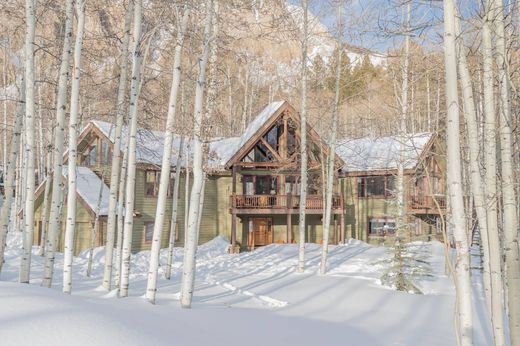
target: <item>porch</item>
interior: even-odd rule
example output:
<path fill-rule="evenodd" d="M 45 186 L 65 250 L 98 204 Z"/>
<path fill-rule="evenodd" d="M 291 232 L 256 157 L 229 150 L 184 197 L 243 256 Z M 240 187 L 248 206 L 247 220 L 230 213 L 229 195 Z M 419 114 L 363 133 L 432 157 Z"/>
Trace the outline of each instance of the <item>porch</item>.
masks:
<path fill-rule="evenodd" d="M 300 203 L 300 195 L 285 194 L 287 195 L 234 195 L 230 196 L 230 211 L 239 214 L 295 214 L 299 213 Z M 324 197 L 321 195 L 308 195 L 306 199 L 306 214 L 323 214 L 324 208 Z M 341 214 L 343 209 L 343 202 L 340 195 L 333 195 L 332 200 L 332 213 L 337 214 Z"/>
<path fill-rule="evenodd" d="M 415 214 L 438 214 L 445 213 L 446 207 L 446 196 L 442 194 L 436 194 L 434 195 L 412 195 L 408 197 L 409 205 L 409 209 Z"/>

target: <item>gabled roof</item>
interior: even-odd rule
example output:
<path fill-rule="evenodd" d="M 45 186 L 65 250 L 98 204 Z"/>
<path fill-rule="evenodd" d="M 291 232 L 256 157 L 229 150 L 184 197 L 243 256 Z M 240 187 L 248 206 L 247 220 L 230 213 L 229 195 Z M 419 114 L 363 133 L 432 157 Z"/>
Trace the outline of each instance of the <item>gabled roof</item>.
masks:
<path fill-rule="evenodd" d="M 78 194 L 91 210 L 92 212 L 96 211 L 99 199 L 100 189 L 102 190 L 99 215 L 104 216 L 108 215 L 109 201 L 109 197 L 110 191 L 108 186 L 91 170 L 87 167 L 81 166 L 77 166 L 76 170 L 77 180 L 77 187 L 76 189 Z M 67 180 L 68 172 L 67 166 L 63 166 L 62 175 Z"/>
<path fill-rule="evenodd" d="M 355 139 L 345 139 L 339 140 L 336 148 L 336 152 L 346 163 L 341 170 L 346 173 L 389 170 L 393 170 L 397 169 L 400 158 L 400 147 L 401 139 L 397 136 L 388 136 L 375 138 L 368 137 Z M 432 133 L 419 133 L 404 136 L 404 147 L 405 151 L 404 164 L 404 169 L 415 169 L 422 155 L 430 146 L 434 137 Z"/>

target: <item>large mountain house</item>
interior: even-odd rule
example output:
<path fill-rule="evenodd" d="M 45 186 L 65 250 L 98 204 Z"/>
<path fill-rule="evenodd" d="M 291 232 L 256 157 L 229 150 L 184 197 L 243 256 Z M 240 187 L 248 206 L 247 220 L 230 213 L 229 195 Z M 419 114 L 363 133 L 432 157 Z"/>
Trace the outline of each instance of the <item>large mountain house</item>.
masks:
<path fill-rule="evenodd" d="M 244 250 L 272 243 L 289 243 L 297 241 L 300 181 L 300 120 L 298 112 L 288 103 L 283 101 L 270 103 L 251 123 L 240 137 L 214 139 L 208 142 L 207 149 L 205 192 L 199 240 L 202 244 L 220 234 Z M 351 237 L 373 242 L 392 240 L 395 233 L 395 176 L 400 158 L 400 142 L 404 145 L 405 183 L 407 192 L 406 203 L 410 238 L 434 237 L 442 232 L 441 218 L 445 207 L 444 184 L 444 160 L 435 136 L 427 133 L 396 138 L 380 138 L 344 139 L 338 142 L 335 159 L 334 188 L 331 228 L 331 243 L 342 242 Z M 106 217 L 108 210 L 108 180 L 114 140 L 114 127 L 106 122 L 92 121 L 83 130 L 78 141 L 78 162 L 76 252 L 89 248 L 94 235 L 96 247 L 104 244 L 106 235 Z M 164 133 L 140 129 L 137 136 L 137 164 L 132 251 L 150 249 L 155 216 Z M 323 191 L 323 165 L 330 152 L 325 140 L 308 125 L 308 167 L 307 228 L 306 241 L 320 243 L 322 239 Z M 178 243 L 184 243 L 186 193 L 190 179 L 190 154 L 185 162 L 177 162 L 180 138 L 176 135 L 171 169 L 172 185 L 176 169 L 182 169 L 178 205 Z M 40 242 L 43 218 L 44 183 L 36 191 L 36 229 L 35 244 Z M 171 218 L 166 217 L 162 243 L 166 248 L 169 238 Z M 169 190 L 166 213 L 171 216 L 172 194 Z M 97 230 L 93 231 L 96 214 L 99 218 Z M 66 203 L 61 212 L 64 221 Z M 62 231 L 60 245 L 61 249 L 64 235 Z M 127 134 L 123 131 L 123 143 Z"/>

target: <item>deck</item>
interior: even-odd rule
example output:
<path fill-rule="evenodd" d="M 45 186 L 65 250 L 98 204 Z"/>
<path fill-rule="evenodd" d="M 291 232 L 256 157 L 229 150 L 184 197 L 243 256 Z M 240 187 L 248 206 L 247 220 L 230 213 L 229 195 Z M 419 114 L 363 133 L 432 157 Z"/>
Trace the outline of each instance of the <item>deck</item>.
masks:
<path fill-rule="evenodd" d="M 300 200 L 300 195 L 232 195 L 230 198 L 230 211 L 234 210 L 238 214 L 299 214 Z M 322 214 L 324 210 L 324 197 L 321 195 L 308 195 L 306 201 L 306 214 Z M 332 199 L 332 213 L 337 214 L 341 214 L 343 209 L 343 202 L 341 196 L 335 194 Z"/>
<path fill-rule="evenodd" d="M 446 208 L 446 195 L 438 195 L 420 196 L 414 195 L 416 196 L 409 196 L 409 207 L 413 213 L 418 214 L 440 214 L 445 212 Z"/>

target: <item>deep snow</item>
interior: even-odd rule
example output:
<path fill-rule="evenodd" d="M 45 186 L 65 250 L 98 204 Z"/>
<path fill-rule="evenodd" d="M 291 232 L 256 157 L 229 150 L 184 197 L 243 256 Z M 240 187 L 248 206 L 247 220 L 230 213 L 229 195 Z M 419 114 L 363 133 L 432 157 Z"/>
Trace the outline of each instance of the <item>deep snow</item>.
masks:
<path fill-rule="evenodd" d="M 416 295 L 394 291 L 381 285 L 379 279 L 386 268 L 384 259 L 392 255 L 387 248 L 370 246 L 362 242 L 352 240 L 346 245 L 331 246 L 327 276 L 318 275 L 320 246 L 312 243 L 306 246 L 306 271 L 302 275 L 296 272 L 297 246 L 275 244 L 236 255 L 226 254 L 227 241 L 219 237 L 199 247 L 195 295 L 192 310 L 182 310 L 178 303 L 181 271 L 182 249 L 176 248 L 174 269 L 171 281 L 165 280 L 161 268 L 158 283 L 157 305 L 151 305 L 144 298 L 149 252 L 142 252 L 132 256 L 129 298 L 118 299 L 116 291 L 106 292 L 101 288 L 104 248 L 96 248 L 92 278 L 86 278 L 87 252 L 74 259 L 73 293 L 70 297 L 61 293 L 62 257 L 59 253 L 56 262 L 56 275 L 52 289 L 40 288 L 43 258 L 34 255 L 31 285 L 17 284 L 21 240 L 19 234 L 10 234 L 4 270 L 0 277 L 0 330 L 1 345 L 259 345 L 455 345 L 452 323 L 454 300 L 453 283 L 444 274 L 443 245 L 437 242 L 416 244 L 429 258 L 433 276 L 420 279 L 418 283 L 425 295 Z M 489 330 L 481 325 L 482 311 L 476 309 L 475 326 L 476 345 L 489 345 Z M 166 249 L 161 253 L 161 265 L 166 263 Z M 480 295 L 475 306 L 483 306 Z"/>

